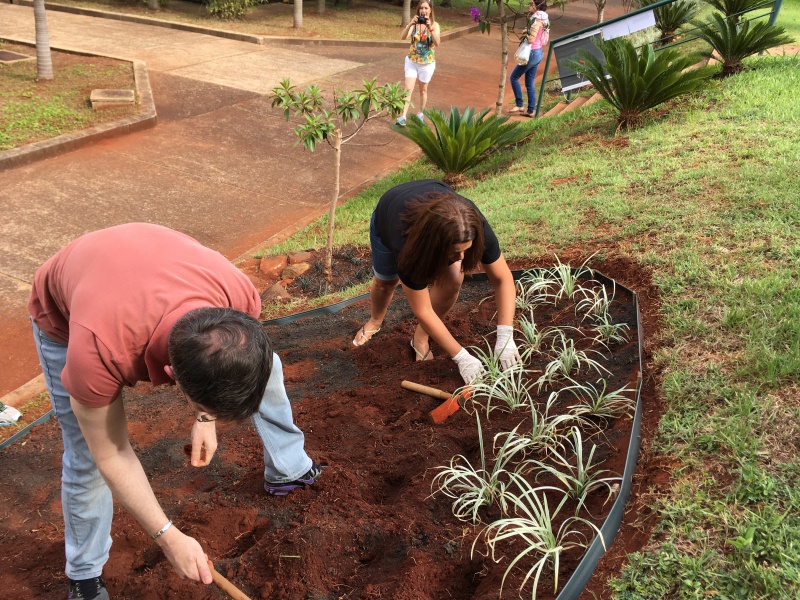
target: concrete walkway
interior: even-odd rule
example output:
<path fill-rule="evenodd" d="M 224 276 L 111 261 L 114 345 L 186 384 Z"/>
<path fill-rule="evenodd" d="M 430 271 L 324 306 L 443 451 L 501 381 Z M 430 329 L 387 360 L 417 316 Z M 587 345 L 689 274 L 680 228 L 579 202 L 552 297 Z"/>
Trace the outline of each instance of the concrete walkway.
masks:
<path fill-rule="evenodd" d="M 147 61 L 159 122 L 157 127 L 2 173 L 0 181 L 0 329 L 4 341 L 0 356 L 0 397 L 38 375 L 39 369 L 30 335 L 25 305 L 35 269 L 64 244 L 88 231 L 132 221 L 153 222 L 181 230 L 232 259 L 285 238 L 326 212 L 332 183 L 332 153 L 323 143 L 314 155 L 297 146 L 290 126 L 265 95 L 287 75 L 296 84 L 318 83 L 324 90 L 357 88 L 364 78 L 378 77 L 379 84 L 401 80 L 404 50 L 395 48 L 263 46 L 147 25 L 48 11 L 51 46 Z M 429 92 L 429 107 L 494 105 L 499 73 L 500 35 L 471 34 L 437 48 L 437 70 Z M 387 119 L 370 125 L 342 154 L 342 201 L 418 155 L 417 147 L 391 130 Z M 0 3 L 0 38 L 34 40 L 34 21 L 32 8 Z M 568 16 L 553 21 L 553 37 L 591 25 L 596 19 L 593 3 L 574 2 Z M 607 8 L 607 19 L 619 13 Z"/>

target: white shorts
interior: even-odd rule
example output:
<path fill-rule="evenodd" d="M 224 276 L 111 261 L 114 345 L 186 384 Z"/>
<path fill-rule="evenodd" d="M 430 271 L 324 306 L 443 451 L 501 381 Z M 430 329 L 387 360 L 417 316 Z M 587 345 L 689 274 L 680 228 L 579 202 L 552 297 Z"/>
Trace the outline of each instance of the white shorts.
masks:
<path fill-rule="evenodd" d="M 428 64 L 419 64 L 412 61 L 407 55 L 405 58 L 405 66 L 404 70 L 405 74 L 405 78 L 417 78 L 422 83 L 429 83 L 435 71 L 435 61 Z"/>

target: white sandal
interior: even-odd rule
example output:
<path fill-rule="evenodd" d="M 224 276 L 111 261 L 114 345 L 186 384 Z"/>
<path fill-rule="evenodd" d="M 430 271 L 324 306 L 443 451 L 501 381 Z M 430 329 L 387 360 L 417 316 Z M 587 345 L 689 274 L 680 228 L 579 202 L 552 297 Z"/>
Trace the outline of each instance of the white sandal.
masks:
<path fill-rule="evenodd" d="M 359 332 L 357 332 L 356 337 L 360 334 L 363 339 L 362 343 L 357 343 L 355 337 L 352 341 L 352 344 L 357 347 L 363 346 L 373 338 L 381 329 L 380 327 L 374 330 L 366 330 L 364 325 Z"/>
<path fill-rule="evenodd" d="M 420 352 L 414 347 L 413 338 L 410 342 L 411 347 L 417 355 L 417 361 L 424 361 L 428 360 L 431 353 L 430 343 L 429 345 L 429 349 L 424 355 Z"/>

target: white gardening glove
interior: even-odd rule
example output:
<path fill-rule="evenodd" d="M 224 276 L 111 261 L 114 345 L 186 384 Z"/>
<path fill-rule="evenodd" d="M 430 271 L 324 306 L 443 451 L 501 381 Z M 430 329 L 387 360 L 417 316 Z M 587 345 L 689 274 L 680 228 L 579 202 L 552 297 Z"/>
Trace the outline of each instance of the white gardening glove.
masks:
<path fill-rule="evenodd" d="M 466 384 L 471 384 L 481 372 L 483 368 L 481 361 L 477 358 L 471 355 L 463 346 L 460 351 L 452 358 L 457 364 L 461 375 Z"/>
<path fill-rule="evenodd" d="M 521 360 L 518 350 L 513 338 L 513 326 L 498 325 L 496 342 L 494 352 L 496 357 L 499 359 L 502 369 L 505 370 L 516 364 L 518 364 Z"/>

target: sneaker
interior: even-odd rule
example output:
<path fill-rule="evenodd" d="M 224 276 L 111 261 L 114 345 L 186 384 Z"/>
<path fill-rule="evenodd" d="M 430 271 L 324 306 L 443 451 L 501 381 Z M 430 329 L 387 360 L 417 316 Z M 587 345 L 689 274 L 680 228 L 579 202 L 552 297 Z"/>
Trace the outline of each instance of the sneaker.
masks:
<path fill-rule="evenodd" d="M 416 116 L 418 120 L 422 123 L 424 123 L 424 115 L 422 112 L 418 112 Z"/>
<path fill-rule="evenodd" d="M 109 600 L 109 596 L 104 579 L 102 576 L 81 580 L 69 580 L 69 584 L 68 599 L 97 600 Z"/>
<path fill-rule="evenodd" d="M 265 482 L 264 487 L 267 493 L 274 496 L 284 496 L 296 489 L 303 488 L 314 483 L 317 478 L 321 475 L 323 468 L 318 464 L 312 461 L 312 466 L 307 473 L 295 481 L 276 483 Z"/>
<path fill-rule="evenodd" d="M 401 116 L 396 121 L 396 125 L 402 127 L 404 127 L 406 124 L 406 118 Z"/>

